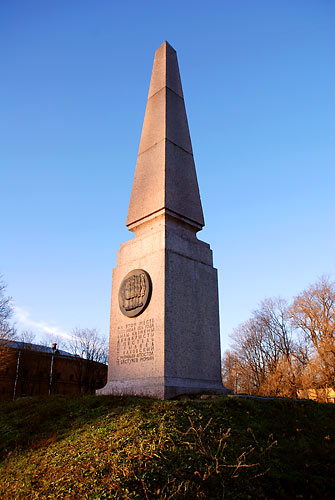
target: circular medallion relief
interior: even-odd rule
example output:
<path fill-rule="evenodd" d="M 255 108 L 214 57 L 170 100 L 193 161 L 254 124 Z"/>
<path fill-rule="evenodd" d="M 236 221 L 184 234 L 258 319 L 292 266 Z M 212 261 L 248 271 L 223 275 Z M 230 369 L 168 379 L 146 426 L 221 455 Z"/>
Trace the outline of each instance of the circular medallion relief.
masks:
<path fill-rule="evenodd" d="M 140 315 L 145 309 L 150 301 L 152 288 L 150 276 L 147 272 L 141 269 L 135 269 L 128 273 L 123 280 L 120 286 L 118 295 L 120 311 L 127 317 L 134 317 Z"/>

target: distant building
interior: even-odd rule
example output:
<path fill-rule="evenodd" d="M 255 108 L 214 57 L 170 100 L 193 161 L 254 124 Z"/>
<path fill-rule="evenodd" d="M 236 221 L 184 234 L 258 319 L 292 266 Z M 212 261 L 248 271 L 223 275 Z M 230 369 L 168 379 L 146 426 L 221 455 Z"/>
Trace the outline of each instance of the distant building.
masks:
<path fill-rule="evenodd" d="M 58 350 L 56 343 L 51 347 L 22 342 L 10 342 L 0 346 L 0 401 L 16 399 L 21 397 L 56 394 L 93 394 L 95 390 L 104 386 L 107 380 L 107 365 L 85 359 L 62 350 Z"/>

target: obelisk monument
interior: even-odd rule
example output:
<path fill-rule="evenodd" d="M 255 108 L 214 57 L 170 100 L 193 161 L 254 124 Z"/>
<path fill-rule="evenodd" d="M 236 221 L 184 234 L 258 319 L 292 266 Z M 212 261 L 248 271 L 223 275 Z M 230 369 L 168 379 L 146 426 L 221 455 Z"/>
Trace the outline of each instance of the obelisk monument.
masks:
<path fill-rule="evenodd" d="M 117 266 L 113 271 L 108 378 L 107 385 L 97 394 L 142 395 L 165 399 L 171 398 L 180 394 L 210 391 L 222 393 L 227 392 L 221 381 L 219 318 L 217 272 L 213 266 L 212 253 L 209 245 L 197 239 L 196 234 L 204 225 L 204 221 L 176 53 L 168 43 L 164 42 L 158 49 L 155 55 L 148 98 L 126 225 L 136 235 L 133 239 L 121 245 L 117 259 Z"/>

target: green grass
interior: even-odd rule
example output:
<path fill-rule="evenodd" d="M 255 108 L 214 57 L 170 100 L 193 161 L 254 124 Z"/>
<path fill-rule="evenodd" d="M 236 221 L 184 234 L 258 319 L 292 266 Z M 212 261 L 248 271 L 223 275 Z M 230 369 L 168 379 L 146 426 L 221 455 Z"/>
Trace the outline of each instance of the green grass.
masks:
<path fill-rule="evenodd" d="M 70 397 L 55 396 L 50 398 L 21 400 L 0 405 L 0 499 L 176 499 L 180 498 L 195 499 L 335 499 L 335 405 L 285 400 L 246 400 L 223 397 L 213 399 L 163 402 L 141 398 L 126 398 L 106 396 Z"/>

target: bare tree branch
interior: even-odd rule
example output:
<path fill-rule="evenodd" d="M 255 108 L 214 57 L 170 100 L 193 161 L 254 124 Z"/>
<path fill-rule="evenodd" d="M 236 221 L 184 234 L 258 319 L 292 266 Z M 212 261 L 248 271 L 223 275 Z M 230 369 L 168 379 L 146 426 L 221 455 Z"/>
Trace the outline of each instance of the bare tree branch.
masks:
<path fill-rule="evenodd" d="M 0 274 L 0 343 L 5 344 L 14 338 L 16 334 L 15 328 L 10 322 L 13 312 L 13 307 L 11 302 L 12 298 L 5 295 L 6 290 L 7 286 L 3 279 L 3 278 Z"/>
<path fill-rule="evenodd" d="M 108 349 L 106 340 L 102 337 L 96 329 L 84 329 L 76 328 L 71 331 L 72 338 L 67 344 L 68 349 L 74 354 L 76 354 L 90 361 L 95 361 L 103 363 L 107 363 L 108 359 Z"/>

